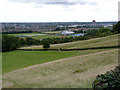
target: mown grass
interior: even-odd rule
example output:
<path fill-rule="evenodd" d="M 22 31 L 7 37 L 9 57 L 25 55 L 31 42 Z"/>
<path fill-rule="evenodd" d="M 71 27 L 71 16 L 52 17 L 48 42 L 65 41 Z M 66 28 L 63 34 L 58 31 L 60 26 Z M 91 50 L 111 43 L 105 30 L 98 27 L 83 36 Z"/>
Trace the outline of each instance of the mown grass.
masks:
<path fill-rule="evenodd" d="M 42 36 L 32 37 L 34 39 L 38 39 L 51 38 L 61 38 L 63 36 L 53 35 L 40 35 Z"/>
<path fill-rule="evenodd" d="M 41 32 L 43 33 L 47 33 L 52 34 L 57 33 L 61 33 L 61 31 L 52 31 L 48 32 Z"/>
<path fill-rule="evenodd" d="M 22 69 L 16 71 L 10 72 L 3 74 L 3 87 L 7 87 L 24 88 L 88 88 L 92 87 L 92 82 L 98 74 L 104 73 L 109 70 L 114 69 L 118 62 L 118 49 L 112 49 L 114 50 L 109 50 L 101 52 L 94 53 L 88 54 L 90 55 L 79 56 L 68 58 L 65 59 L 59 62 L 55 62 L 47 64 L 41 65 L 39 65 L 35 67 L 30 68 Z M 10 85 L 11 83 L 11 87 Z"/>
<path fill-rule="evenodd" d="M 78 52 L 66 52 L 50 51 L 36 51 L 38 52 L 30 51 L 13 51 L 9 52 L 6 52 L 2 53 L 3 59 L 3 73 L 18 69 L 32 65 L 37 64 L 43 63 L 46 62 L 55 60 L 67 57 L 73 56 L 78 54 Z"/>
<path fill-rule="evenodd" d="M 35 33 L 24 33 L 12 34 L 8 34 L 6 35 L 16 36 L 25 35 L 26 37 L 22 37 L 22 38 L 26 38 L 27 37 L 27 36 L 33 38 L 34 39 L 38 39 L 51 38 L 61 38 L 63 36 L 57 35 L 49 35 L 46 33 L 51 33 L 49 34 L 55 33 L 59 33 L 57 32 L 43 32 L 47 34 Z M 36 35 L 37 35 L 37 36 L 36 37 Z"/>

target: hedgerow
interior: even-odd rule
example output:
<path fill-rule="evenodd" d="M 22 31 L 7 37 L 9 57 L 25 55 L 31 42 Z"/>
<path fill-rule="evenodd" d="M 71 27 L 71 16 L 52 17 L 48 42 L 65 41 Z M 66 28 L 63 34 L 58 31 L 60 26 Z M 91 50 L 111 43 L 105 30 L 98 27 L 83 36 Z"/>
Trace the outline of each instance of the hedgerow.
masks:
<path fill-rule="evenodd" d="M 94 80 L 92 85 L 94 89 L 99 88 L 104 88 L 108 89 L 113 88 L 120 88 L 120 66 L 118 66 L 113 70 L 109 71 L 104 74 L 98 75 L 95 80 Z"/>

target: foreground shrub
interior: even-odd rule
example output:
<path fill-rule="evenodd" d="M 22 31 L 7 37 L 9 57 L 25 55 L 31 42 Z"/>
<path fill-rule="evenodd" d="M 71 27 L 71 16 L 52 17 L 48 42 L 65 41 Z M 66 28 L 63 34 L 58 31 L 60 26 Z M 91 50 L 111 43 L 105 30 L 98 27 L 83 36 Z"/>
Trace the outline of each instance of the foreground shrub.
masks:
<path fill-rule="evenodd" d="M 120 88 L 120 66 L 118 66 L 113 70 L 109 71 L 104 74 L 98 75 L 94 81 L 92 87 L 93 85 L 94 90 L 96 88 L 108 88 L 106 89 L 113 88 Z"/>

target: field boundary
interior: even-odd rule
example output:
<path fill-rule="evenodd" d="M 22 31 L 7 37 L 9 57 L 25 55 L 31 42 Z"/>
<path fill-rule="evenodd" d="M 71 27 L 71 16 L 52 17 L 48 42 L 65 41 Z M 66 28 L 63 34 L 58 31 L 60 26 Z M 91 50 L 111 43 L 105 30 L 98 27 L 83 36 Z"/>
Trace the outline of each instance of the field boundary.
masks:
<path fill-rule="evenodd" d="M 90 50 L 99 49 L 103 49 L 116 48 L 120 48 L 120 46 L 106 46 L 104 47 L 96 47 L 86 48 L 82 48 L 68 49 L 61 49 L 63 48 L 55 49 L 17 49 L 17 50 L 30 51 L 73 51 L 86 50 Z"/>

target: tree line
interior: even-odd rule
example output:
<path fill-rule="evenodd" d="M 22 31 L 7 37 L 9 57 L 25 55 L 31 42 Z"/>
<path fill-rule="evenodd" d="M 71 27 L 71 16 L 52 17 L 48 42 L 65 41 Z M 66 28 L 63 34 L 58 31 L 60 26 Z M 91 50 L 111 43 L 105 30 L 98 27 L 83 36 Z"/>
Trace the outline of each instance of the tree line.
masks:
<path fill-rule="evenodd" d="M 33 31 L 12 31 L 10 32 L 2 32 L 2 34 L 11 34 L 24 33 L 33 33 Z"/>

